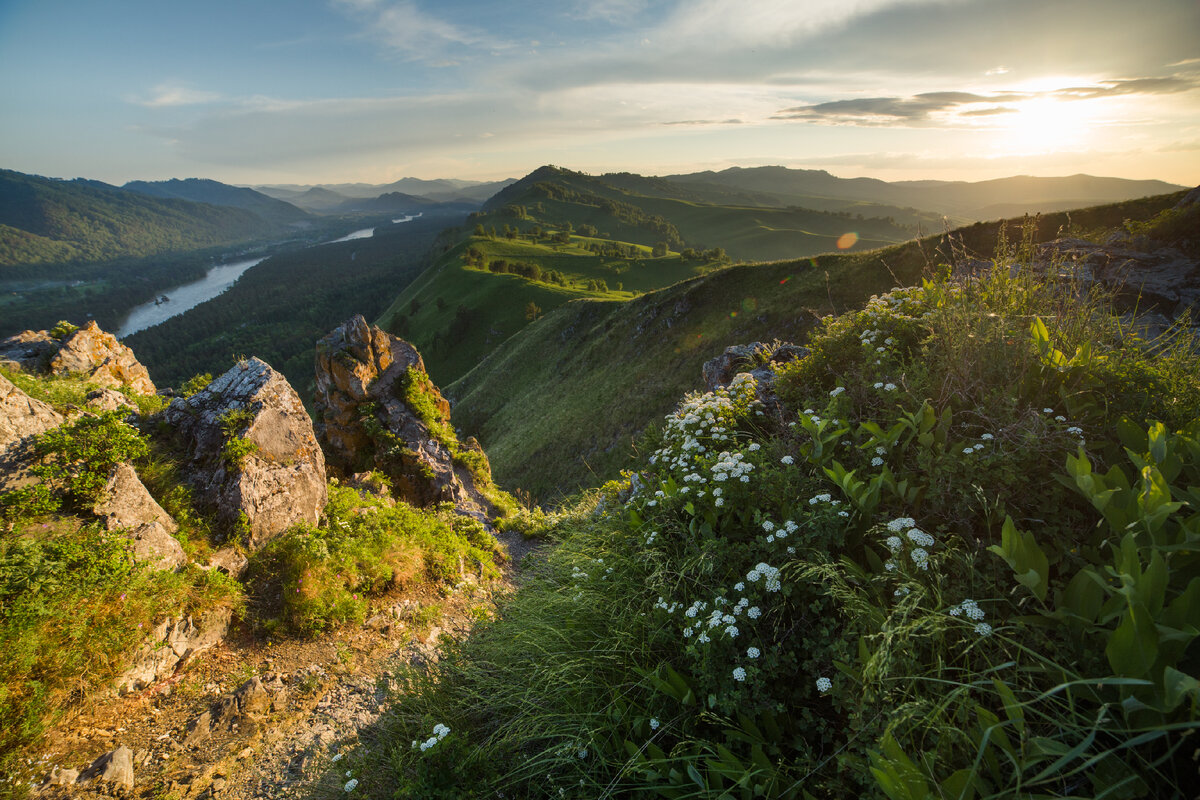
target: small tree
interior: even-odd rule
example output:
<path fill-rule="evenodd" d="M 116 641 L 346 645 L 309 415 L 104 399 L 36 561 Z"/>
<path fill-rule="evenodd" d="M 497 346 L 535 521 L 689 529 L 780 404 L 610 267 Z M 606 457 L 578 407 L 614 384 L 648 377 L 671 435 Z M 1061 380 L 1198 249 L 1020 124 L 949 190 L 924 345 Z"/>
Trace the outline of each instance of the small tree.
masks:
<path fill-rule="evenodd" d="M 541 309 L 532 301 L 530 301 L 525 308 L 525 317 L 527 321 L 532 321 L 538 318 L 541 314 Z"/>

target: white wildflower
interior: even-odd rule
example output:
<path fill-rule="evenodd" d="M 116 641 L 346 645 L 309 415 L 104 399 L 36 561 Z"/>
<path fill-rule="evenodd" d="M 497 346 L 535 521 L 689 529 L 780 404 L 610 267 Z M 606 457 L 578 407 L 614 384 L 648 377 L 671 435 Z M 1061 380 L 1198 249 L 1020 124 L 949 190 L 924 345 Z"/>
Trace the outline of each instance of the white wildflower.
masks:
<path fill-rule="evenodd" d="M 745 669 L 741 667 L 738 667 L 733 670 L 732 675 L 734 679 L 740 682 L 745 682 L 747 675 Z"/>
<path fill-rule="evenodd" d="M 816 682 L 816 688 L 822 693 L 826 693 L 832 689 L 832 681 L 826 677 L 819 677 Z"/>
<path fill-rule="evenodd" d="M 753 646 L 748 648 L 747 652 L 747 656 L 752 659 L 758 658 L 761 654 L 759 648 Z"/>

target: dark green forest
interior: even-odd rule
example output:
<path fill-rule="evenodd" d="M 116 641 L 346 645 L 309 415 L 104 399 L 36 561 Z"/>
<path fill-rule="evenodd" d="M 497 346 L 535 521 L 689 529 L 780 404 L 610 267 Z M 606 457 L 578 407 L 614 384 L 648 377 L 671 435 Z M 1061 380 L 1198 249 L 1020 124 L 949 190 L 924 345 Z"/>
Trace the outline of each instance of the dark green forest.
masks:
<path fill-rule="evenodd" d="M 369 319 L 378 316 L 398 293 L 428 265 L 430 252 L 444 228 L 462 223 L 464 217 L 429 214 L 408 223 L 381 228 L 373 238 L 319 246 L 273 256 L 247 272 L 226 293 L 160 325 L 125 338 L 160 386 L 177 386 L 193 374 L 223 372 L 239 357 L 255 355 L 283 372 L 304 399 L 310 398 L 313 381 L 313 349 L 316 341 L 353 314 L 361 313 Z"/>

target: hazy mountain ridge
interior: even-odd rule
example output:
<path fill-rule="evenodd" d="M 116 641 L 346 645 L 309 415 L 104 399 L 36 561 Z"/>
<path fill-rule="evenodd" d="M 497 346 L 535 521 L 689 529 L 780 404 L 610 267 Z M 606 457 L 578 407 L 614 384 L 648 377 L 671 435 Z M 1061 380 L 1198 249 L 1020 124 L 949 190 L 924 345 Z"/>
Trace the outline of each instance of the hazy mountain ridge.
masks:
<path fill-rule="evenodd" d="M 307 221 L 311 215 L 306 211 L 290 203 L 266 195 L 251 189 L 233 186 L 207 179 L 190 178 L 150 182 L 144 181 L 132 181 L 121 186 L 123 190 L 160 198 L 176 198 L 215 205 L 241 208 L 254 212 L 269 222 L 284 224 Z"/>
<path fill-rule="evenodd" d="M 780 166 L 750 168 L 734 167 L 719 172 L 709 171 L 664 176 L 667 180 L 689 185 L 700 184 L 716 185 L 792 198 L 802 204 L 805 197 L 872 202 L 908 206 L 973 221 L 984 219 L 983 213 L 990 207 L 1015 204 L 1024 205 L 1026 213 L 1063 209 L 1062 203 L 1090 205 L 1174 192 L 1187 187 L 1156 180 L 1132 180 L 1084 175 L 1053 177 L 1017 176 L 976 182 L 927 180 L 889 182 L 871 178 L 839 178 L 824 170 L 792 169 Z"/>

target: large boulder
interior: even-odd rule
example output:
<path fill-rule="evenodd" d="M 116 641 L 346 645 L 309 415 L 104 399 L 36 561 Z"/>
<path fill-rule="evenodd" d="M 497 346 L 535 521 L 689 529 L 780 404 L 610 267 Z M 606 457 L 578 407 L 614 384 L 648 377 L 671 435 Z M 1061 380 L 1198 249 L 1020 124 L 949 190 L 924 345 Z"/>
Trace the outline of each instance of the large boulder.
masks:
<path fill-rule="evenodd" d="M 119 342 L 113 334 L 102 331 L 94 320 L 63 338 L 57 353 L 50 359 L 49 370 L 52 374 L 79 374 L 90 382 L 114 388 L 128 388 L 137 394 L 146 395 L 156 394 L 156 390 L 147 370 L 135 357 L 132 350 Z"/>
<path fill-rule="evenodd" d="M 359 314 L 319 341 L 316 350 L 316 406 L 320 435 L 332 462 L 347 475 L 372 467 L 389 475 L 400 498 L 420 506 L 452 501 L 460 512 L 485 520 L 496 512 L 482 490 L 490 480 L 490 469 L 481 447 L 473 439 L 460 444 L 450 423 L 450 405 L 428 378 L 421 356 L 411 344 L 369 324 Z"/>
<path fill-rule="evenodd" d="M 706 388 L 710 392 L 720 387 L 728 386 L 739 373 L 750 373 L 756 380 L 757 399 L 763 406 L 764 413 L 775 415 L 780 413 L 782 407 L 775 391 L 775 367 L 805 358 L 810 352 L 808 348 L 788 343 L 765 344 L 760 342 L 754 342 L 747 345 L 728 346 L 722 354 L 703 364 L 702 372 Z"/>
<path fill-rule="evenodd" d="M 109 477 L 100 499 L 92 511 L 105 520 L 107 531 L 124 530 L 131 542 L 133 555 L 136 560 L 149 562 L 153 569 L 173 569 L 185 563 L 187 558 L 179 542 L 173 535 L 178 529 L 178 524 L 151 496 L 130 464 L 122 463 L 115 467 Z"/>
<path fill-rule="evenodd" d="M 201 499 L 216 508 L 218 521 L 242 529 L 247 547 L 254 551 L 295 523 L 316 524 L 327 500 L 325 462 L 310 419 L 299 398 L 284 376 L 256 357 L 240 363 L 191 396 L 176 398 L 164 413 L 164 418 L 184 440 L 192 462 L 190 472 Z"/>

